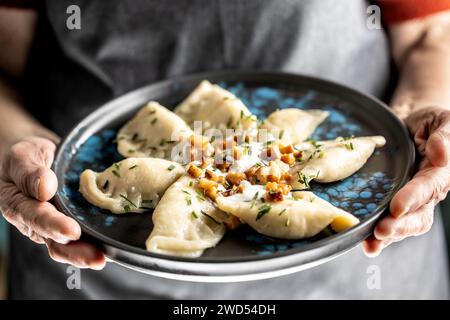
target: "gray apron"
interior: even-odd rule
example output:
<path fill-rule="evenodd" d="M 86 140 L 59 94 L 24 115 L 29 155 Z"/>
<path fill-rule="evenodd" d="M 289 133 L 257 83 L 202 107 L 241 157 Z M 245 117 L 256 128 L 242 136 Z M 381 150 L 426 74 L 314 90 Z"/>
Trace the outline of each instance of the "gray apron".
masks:
<path fill-rule="evenodd" d="M 162 0 L 128 1 L 49 0 L 46 4 L 28 70 L 29 110 L 45 124 L 61 135 L 99 105 L 116 96 L 136 88 L 168 77 L 196 72 L 229 69 L 258 69 L 287 71 L 324 77 L 380 97 L 385 95 L 389 78 L 389 60 L 387 40 L 383 30 L 369 30 L 366 25 L 366 1 L 300 0 Z M 101 272 L 81 270 L 81 289 L 70 290 L 67 286 L 67 266 L 50 261 L 44 246 L 38 246 L 13 232 L 11 241 L 10 296 L 14 298 L 101 298 L 272 299 L 365 299 L 448 298 L 448 280 L 444 239 L 441 221 L 438 214 L 434 227 L 428 234 L 393 245 L 375 259 L 365 258 L 360 247 L 324 265 L 285 277 L 244 283 L 218 284 L 191 283 L 162 279 L 137 273 L 111 263 Z M 81 30 L 67 30 L 67 6 L 74 4 L 81 8 Z"/>

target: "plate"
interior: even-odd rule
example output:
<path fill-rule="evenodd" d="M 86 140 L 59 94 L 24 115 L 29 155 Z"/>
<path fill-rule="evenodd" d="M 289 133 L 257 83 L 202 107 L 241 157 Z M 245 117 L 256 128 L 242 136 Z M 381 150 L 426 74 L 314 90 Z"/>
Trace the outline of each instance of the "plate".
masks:
<path fill-rule="evenodd" d="M 345 253 L 370 235 L 376 222 L 385 210 L 392 196 L 411 177 L 414 161 L 414 146 L 404 125 L 383 103 L 375 98 L 338 84 L 315 78 L 291 74 L 267 72 L 212 72 L 180 77 L 156 83 L 131 92 L 106 103 L 79 123 L 67 136 L 60 145 L 55 158 L 54 169 L 59 181 L 55 202 L 59 209 L 79 222 L 83 231 L 83 237 L 99 246 L 110 260 L 135 270 L 161 277 L 189 281 L 212 282 L 230 282 L 261 279 L 288 274 L 318 265 Z M 171 109 L 190 93 L 203 78 L 216 83 L 237 95 L 256 116 L 263 118 L 278 108 L 322 109 L 330 112 L 330 117 L 314 132 L 313 139 L 331 139 L 341 136 L 383 135 L 387 141 L 386 145 L 376 151 L 363 168 L 350 177 L 340 182 L 325 184 L 311 183 L 312 191 L 332 204 L 356 215 L 362 222 L 344 233 L 335 234 L 327 229 L 313 238 L 296 241 L 279 240 L 261 235 L 246 226 L 227 233 L 223 240 L 214 248 L 208 249 L 200 258 L 186 258 L 172 257 L 146 252 L 144 244 L 152 228 L 151 212 L 136 214 L 115 215 L 90 205 L 79 192 L 79 175 L 84 169 L 103 170 L 123 158 L 117 153 L 114 141 L 117 130 L 140 108 L 150 100 L 154 100 Z"/>

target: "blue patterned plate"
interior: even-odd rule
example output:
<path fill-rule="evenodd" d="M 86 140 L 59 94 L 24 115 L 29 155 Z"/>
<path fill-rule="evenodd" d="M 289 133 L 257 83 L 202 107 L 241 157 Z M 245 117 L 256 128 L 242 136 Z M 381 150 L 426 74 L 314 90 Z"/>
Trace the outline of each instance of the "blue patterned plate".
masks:
<path fill-rule="evenodd" d="M 266 278 L 298 271 L 322 263 L 351 249 L 370 234 L 374 224 L 386 208 L 392 196 L 410 177 L 414 162 L 414 147 L 406 129 L 381 101 L 340 85 L 319 79 L 289 74 L 258 72 L 216 72 L 183 77 L 156 83 L 129 93 L 104 105 L 86 118 L 74 128 L 61 144 L 53 167 L 59 180 L 59 185 L 55 200 L 59 209 L 76 219 L 82 226 L 84 237 L 100 246 L 111 260 L 131 268 L 158 276 L 184 280 L 215 282 L 236 281 Z M 331 139 L 341 136 L 383 135 L 387 141 L 386 146 L 377 150 L 362 169 L 351 177 L 336 183 L 325 184 L 311 183 L 312 190 L 319 196 L 329 201 L 334 205 L 354 214 L 361 220 L 360 224 L 345 232 L 336 235 L 328 228 L 313 238 L 297 241 L 278 240 L 263 236 L 245 226 L 227 234 L 217 247 L 205 251 L 202 257 L 196 259 L 169 257 L 145 252 L 144 243 L 152 228 L 151 212 L 140 214 L 115 215 L 90 205 L 78 191 L 78 182 L 80 174 L 84 169 L 103 170 L 122 158 L 117 152 L 114 141 L 117 130 L 141 107 L 149 100 L 159 101 L 162 105 L 172 108 L 188 94 L 203 78 L 218 84 L 239 96 L 255 115 L 262 119 L 278 108 L 324 109 L 330 112 L 330 116 L 314 133 L 313 139 Z"/>

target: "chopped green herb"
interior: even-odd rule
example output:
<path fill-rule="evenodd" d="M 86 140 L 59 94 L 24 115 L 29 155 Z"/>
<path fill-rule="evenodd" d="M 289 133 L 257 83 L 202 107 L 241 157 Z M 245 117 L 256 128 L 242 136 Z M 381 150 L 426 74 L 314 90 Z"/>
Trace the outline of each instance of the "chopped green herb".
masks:
<path fill-rule="evenodd" d="M 240 118 L 242 119 L 244 115 L 244 113 L 242 109 L 240 112 Z"/>
<path fill-rule="evenodd" d="M 128 153 L 133 153 L 136 151 L 134 149 L 130 149 L 129 148 Z"/>
<path fill-rule="evenodd" d="M 288 219 L 290 218 L 286 219 L 285 223 L 285 227 L 288 227 L 290 224 L 290 219 Z"/>
<path fill-rule="evenodd" d="M 188 206 L 192 205 L 192 200 L 190 196 L 187 196 L 185 199 L 186 203 Z"/>
<path fill-rule="evenodd" d="M 281 130 L 279 133 L 279 139 L 281 140 L 283 138 L 284 134 L 284 130 Z"/>
<path fill-rule="evenodd" d="M 190 193 L 188 191 L 184 190 L 181 191 L 184 193 L 190 195 Z"/>
<path fill-rule="evenodd" d="M 121 197 L 130 204 L 136 208 L 138 208 L 132 201 L 125 196 L 121 194 L 118 195 Z"/>
<path fill-rule="evenodd" d="M 123 208 L 126 213 L 130 212 L 131 210 L 130 206 L 127 204 L 126 206 L 125 204 Z"/>
<path fill-rule="evenodd" d="M 280 216 L 284 213 L 286 212 L 286 208 L 282 210 L 281 210 L 278 215 Z"/>
<path fill-rule="evenodd" d="M 316 148 L 320 148 L 322 145 L 323 144 L 319 144 L 316 140 L 311 139 L 309 142 Z"/>
<path fill-rule="evenodd" d="M 172 164 L 166 169 L 170 171 L 171 171 L 176 168 L 176 166 Z"/>
<path fill-rule="evenodd" d="M 196 211 L 192 211 L 191 214 L 193 218 L 197 219 L 198 217 L 196 213 L 194 212 Z"/>
<path fill-rule="evenodd" d="M 158 118 L 154 118 L 150 123 L 152 125 L 154 125 L 158 120 Z"/>
<path fill-rule="evenodd" d="M 113 169 L 112 172 L 113 174 L 119 178 L 121 177 L 119 172 L 117 170 Z"/>
<path fill-rule="evenodd" d="M 216 137 L 214 136 L 213 135 L 210 139 L 210 141 L 211 143 L 215 141 Z"/>
<path fill-rule="evenodd" d="M 190 181 L 189 184 L 190 187 L 192 187 L 193 183 L 193 181 Z"/>
<path fill-rule="evenodd" d="M 262 205 L 259 209 L 258 212 L 258 213 L 256 217 L 256 221 L 260 219 L 271 210 L 271 206 L 267 204 Z"/>
<path fill-rule="evenodd" d="M 258 191 L 256 192 L 255 193 L 252 199 L 252 203 L 251 204 L 250 209 L 253 208 L 256 203 L 259 191 L 258 193 Z"/>
<path fill-rule="evenodd" d="M 196 190 L 197 196 L 196 196 L 199 200 L 204 201 L 206 200 L 203 195 L 202 192 L 201 192 L 198 190 Z"/>
<path fill-rule="evenodd" d="M 156 110 L 154 109 L 152 109 L 148 112 L 151 114 L 157 113 L 156 112 Z"/>
<path fill-rule="evenodd" d="M 303 173 L 299 171 L 297 173 L 299 180 L 298 178 L 298 182 L 303 183 L 301 184 L 305 185 L 306 189 L 310 189 L 310 185 L 309 183 L 312 179 L 312 178 L 307 176 Z"/>
<path fill-rule="evenodd" d="M 201 213 L 211 220 L 217 224 L 220 224 L 220 222 L 219 222 L 214 218 L 202 210 L 201 209 Z"/>
<path fill-rule="evenodd" d="M 137 163 L 136 165 L 134 165 L 130 167 L 129 166 L 129 170 L 132 170 L 138 167 Z"/>

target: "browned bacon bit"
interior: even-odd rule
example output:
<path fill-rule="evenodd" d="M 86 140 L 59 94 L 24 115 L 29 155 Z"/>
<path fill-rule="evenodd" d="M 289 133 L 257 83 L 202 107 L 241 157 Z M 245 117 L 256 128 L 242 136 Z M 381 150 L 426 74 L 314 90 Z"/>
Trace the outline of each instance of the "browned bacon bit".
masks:
<path fill-rule="evenodd" d="M 294 152 L 294 157 L 297 158 L 301 158 L 303 156 L 303 152 L 300 150 L 298 150 Z"/>
<path fill-rule="evenodd" d="M 231 165 L 231 163 L 225 162 L 221 163 L 217 163 L 216 166 L 221 172 L 226 172 L 228 170 Z"/>
<path fill-rule="evenodd" d="M 266 184 L 266 188 L 265 199 L 268 201 L 276 202 L 283 201 L 283 196 L 288 194 L 291 190 L 291 186 L 289 185 L 273 182 L 269 182 Z"/>
<path fill-rule="evenodd" d="M 206 191 L 207 189 L 214 188 L 218 186 L 218 183 L 214 181 L 206 179 L 207 178 L 200 178 L 198 184 L 199 188 L 200 188 Z"/>
<path fill-rule="evenodd" d="M 203 171 L 199 168 L 196 166 L 192 164 L 191 163 L 187 171 L 190 176 L 194 178 L 196 178 L 200 177 L 203 173 Z"/>
<path fill-rule="evenodd" d="M 280 180 L 281 182 L 286 184 L 290 182 L 291 180 L 292 175 L 288 172 L 284 172 L 281 176 Z"/>
<path fill-rule="evenodd" d="M 246 179 L 246 175 L 244 173 L 240 172 L 229 172 L 226 176 L 226 180 L 232 185 L 239 185 L 242 181 Z"/>
<path fill-rule="evenodd" d="M 279 151 L 278 146 L 274 145 L 273 145 L 268 148 L 267 147 L 266 154 L 268 158 L 276 159 L 279 159 L 281 156 L 280 149 Z"/>
<path fill-rule="evenodd" d="M 279 149 L 282 154 L 286 154 L 293 153 L 294 151 L 294 149 L 292 145 L 289 145 L 291 144 L 285 146 L 281 144 L 279 144 Z"/>
<path fill-rule="evenodd" d="M 288 154 L 283 154 L 281 157 L 281 161 L 282 161 L 287 164 L 289 165 L 293 165 L 295 163 L 295 159 L 293 155 L 291 154 L 293 153 L 286 153 Z"/>
<path fill-rule="evenodd" d="M 218 175 L 217 175 L 211 170 L 207 169 L 205 172 L 205 177 L 215 182 L 218 182 L 219 178 Z"/>
<path fill-rule="evenodd" d="M 210 198 L 211 200 L 215 201 L 218 195 L 218 191 L 216 187 L 213 187 L 208 189 L 204 192 L 206 196 Z"/>

